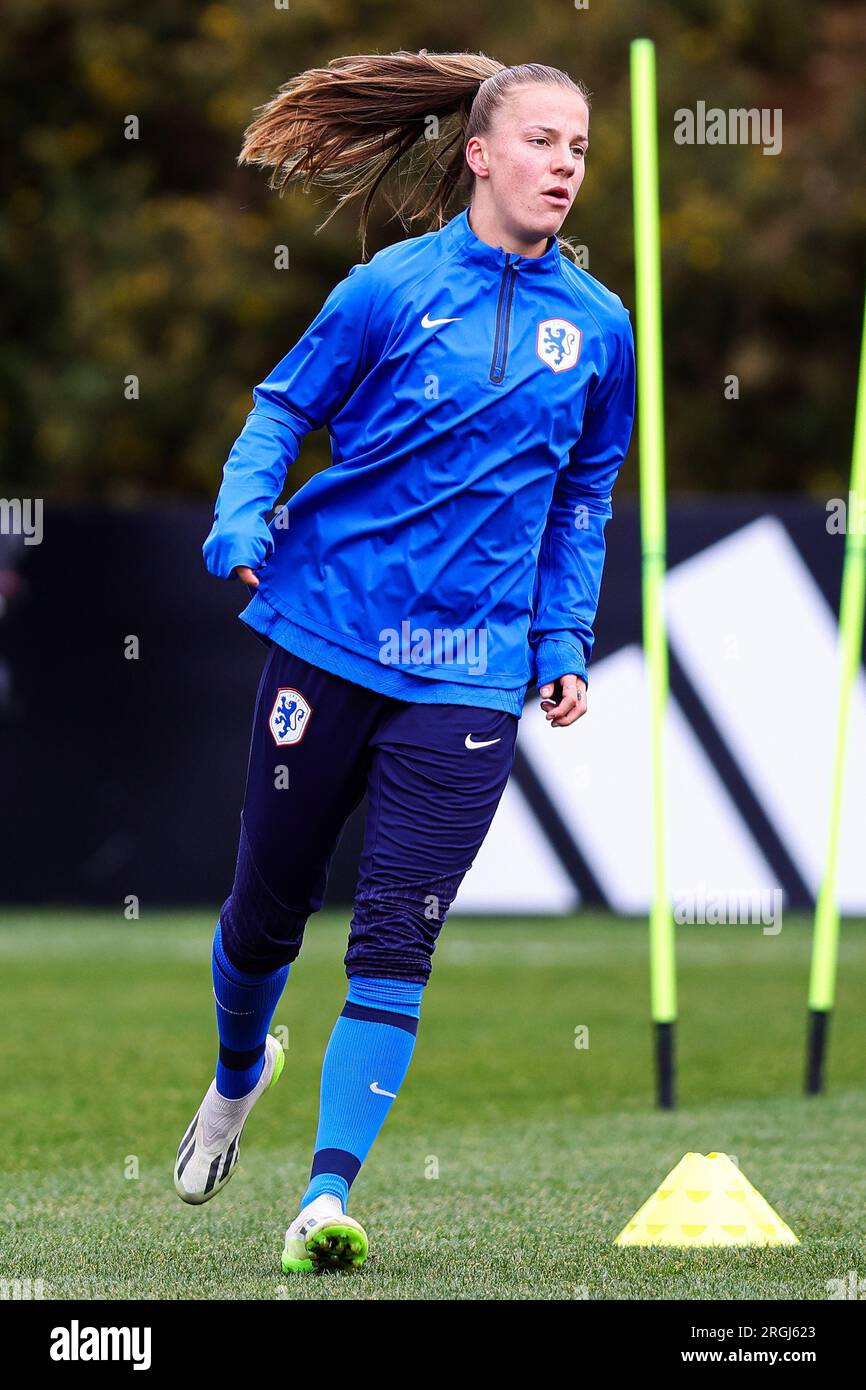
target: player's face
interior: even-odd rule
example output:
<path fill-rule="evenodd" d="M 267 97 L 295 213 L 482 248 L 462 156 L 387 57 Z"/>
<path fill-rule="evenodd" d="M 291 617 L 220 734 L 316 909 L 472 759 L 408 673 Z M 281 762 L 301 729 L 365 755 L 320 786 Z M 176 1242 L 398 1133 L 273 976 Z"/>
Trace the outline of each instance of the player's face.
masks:
<path fill-rule="evenodd" d="M 486 150 L 489 194 L 502 224 L 513 228 L 525 241 L 540 240 L 558 232 L 582 184 L 585 171 L 585 152 L 589 142 L 589 110 L 583 98 L 575 92 L 551 84 L 534 84 L 515 89 L 494 117 L 489 135 L 478 138 Z M 551 190 L 559 190 L 561 197 L 551 196 Z"/>

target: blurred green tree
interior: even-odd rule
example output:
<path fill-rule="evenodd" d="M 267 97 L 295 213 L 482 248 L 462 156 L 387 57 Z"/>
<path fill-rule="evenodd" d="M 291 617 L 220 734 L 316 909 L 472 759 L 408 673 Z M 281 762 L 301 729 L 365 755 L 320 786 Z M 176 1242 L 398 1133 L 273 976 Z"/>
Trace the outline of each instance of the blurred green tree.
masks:
<path fill-rule="evenodd" d="M 587 8 L 557 0 L 527 6 L 486 0 L 469 9 L 453 0 L 428 13 L 388 0 L 292 0 L 289 8 L 248 0 L 183 7 L 161 0 L 136 9 L 105 0 L 7 0 L 0 40 L 3 126 L 7 151 L 0 231 L 6 333 L 0 354 L 2 486 L 62 500 L 213 496 L 225 456 L 250 407 L 252 387 L 291 346 L 335 283 L 360 256 L 351 208 L 314 234 L 330 207 L 321 196 L 276 198 L 260 174 L 235 167 L 241 135 L 252 113 L 292 74 L 339 54 L 412 48 L 480 50 L 505 62 L 535 60 L 562 66 L 593 89 L 592 143 L 585 187 L 563 231 L 588 249 L 590 271 L 633 304 L 628 41 L 641 32 L 656 38 L 659 65 L 669 477 L 676 490 L 841 492 L 847 484 L 866 257 L 866 201 L 861 154 L 866 136 L 866 27 L 860 2 L 793 0 L 591 0 Z M 783 152 L 767 157 L 758 146 L 680 145 L 674 141 L 675 112 L 707 107 L 782 109 Z M 323 433 L 307 443 L 290 486 L 329 461 Z M 382 204 L 372 226 L 371 252 L 406 233 Z M 290 269 L 275 268 L 275 247 L 288 246 Z M 635 449 L 620 487 L 635 485 Z M 725 380 L 739 380 L 739 400 L 726 399 Z"/>

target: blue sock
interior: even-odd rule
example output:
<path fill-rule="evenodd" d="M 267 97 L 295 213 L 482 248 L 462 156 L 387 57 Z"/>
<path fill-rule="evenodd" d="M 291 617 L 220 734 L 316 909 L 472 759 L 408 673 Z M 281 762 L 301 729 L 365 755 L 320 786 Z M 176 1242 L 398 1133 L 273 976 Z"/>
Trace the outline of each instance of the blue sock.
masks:
<path fill-rule="evenodd" d="M 318 1131 L 310 1181 L 301 1203 L 302 1207 L 326 1192 L 338 1197 L 345 1211 L 350 1187 L 371 1148 L 407 1072 L 415 1044 L 423 987 L 420 983 L 356 976 L 350 979 L 347 1000 L 331 1034 L 323 1063 Z"/>
<path fill-rule="evenodd" d="M 289 973 L 288 965 L 268 974 L 256 974 L 240 970 L 230 962 L 223 947 L 220 925 L 218 921 L 213 942 L 212 971 L 219 1040 L 219 1055 L 216 1070 L 216 1090 L 225 1098 L 236 1099 L 248 1094 L 259 1080 L 264 1064 L 265 1042 L 269 1026 Z"/>

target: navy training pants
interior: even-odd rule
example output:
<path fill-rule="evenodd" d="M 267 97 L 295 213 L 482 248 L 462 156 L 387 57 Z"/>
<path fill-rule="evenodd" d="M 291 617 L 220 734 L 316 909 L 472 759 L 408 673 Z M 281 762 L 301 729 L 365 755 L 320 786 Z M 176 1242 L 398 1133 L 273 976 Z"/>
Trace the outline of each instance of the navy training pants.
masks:
<path fill-rule="evenodd" d="M 412 703 L 381 695 L 324 670 L 274 645 L 266 660 L 257 695 L 234 885 L 221 913 L 223 943 L 230 959 L 240 968 L 266 974 L 297 958 L 308 917 L 322 906 L 330 864 L 346 820 L 368 791 L 369 805 L 345 963 L 347 973 L 427 982 L 436 940 L 451 903 L 488 830 L 512 768 L 519 719 L 512 714 L 472 706 Z"/>

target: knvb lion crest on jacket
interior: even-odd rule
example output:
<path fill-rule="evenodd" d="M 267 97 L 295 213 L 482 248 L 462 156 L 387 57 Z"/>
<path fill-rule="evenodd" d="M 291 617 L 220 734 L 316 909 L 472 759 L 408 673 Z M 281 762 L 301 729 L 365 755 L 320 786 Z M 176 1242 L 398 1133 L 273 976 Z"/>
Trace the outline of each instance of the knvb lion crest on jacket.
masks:
<path fill-rule="evenodd" d="M 567 320 L 560 318 L 553 318 L 538 323 L 536 353 L 556 374 L 574 367 L 579 359 L 582 335 L 581 330 Z"/>
<path fill-rule="evenodd" d="M 268 722 L 275 742 L 279 747 L 297 743 L 302 738 L 312 712 L 311 707 L 305 698 L 295 688 L 279 688 Z"/>

